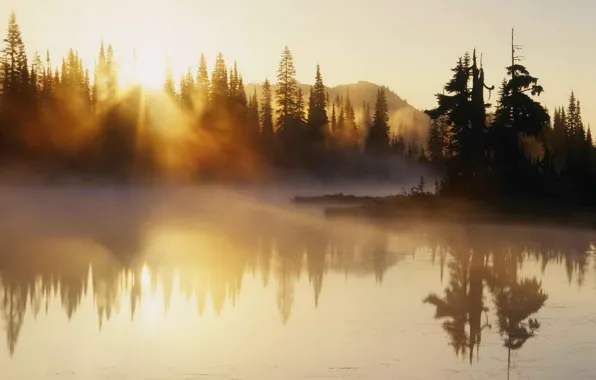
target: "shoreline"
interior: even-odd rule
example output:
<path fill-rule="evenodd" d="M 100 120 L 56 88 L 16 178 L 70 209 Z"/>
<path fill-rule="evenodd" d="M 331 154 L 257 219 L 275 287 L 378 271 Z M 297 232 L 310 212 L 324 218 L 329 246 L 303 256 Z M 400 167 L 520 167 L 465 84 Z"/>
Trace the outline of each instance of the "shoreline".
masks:
<path fill-rule="evenodd" d="M 486 201 L 470 200 L 459 198 L 449 198 L 431 194 L 396 195 L 380 197 L 345 195 L 340 193 L 311 197 L 294 197 L 291 202 L 297 205 L 306 205 L 319 206 L 323 208 L 323 213 L 326 218 L 362 218 L 380 221 L 418 220 L 465 223 L 536 224 L 543 225 L 552 225 L 596 228 L 596 212 L 588 208 L 575 205 L 554 204 L 543 201 L 525 201 L 519 200 L 491 203 Z"/>

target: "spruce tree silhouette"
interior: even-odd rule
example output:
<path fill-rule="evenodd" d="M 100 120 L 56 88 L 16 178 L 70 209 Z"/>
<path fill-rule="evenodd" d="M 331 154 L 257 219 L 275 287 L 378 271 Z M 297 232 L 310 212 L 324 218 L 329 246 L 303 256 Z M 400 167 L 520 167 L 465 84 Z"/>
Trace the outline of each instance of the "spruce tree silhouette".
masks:
<path fill-rule="evenodd" d="M 365 151 L 368 153 L 379 154 L 386 153 L 389 148 L 389 127 L 388 123 L 389 119 L 388 112 L 387 103 L 384 89 L 378 89 L 377 98 L 372 124 L 369 130 L 365 145 Z"/>

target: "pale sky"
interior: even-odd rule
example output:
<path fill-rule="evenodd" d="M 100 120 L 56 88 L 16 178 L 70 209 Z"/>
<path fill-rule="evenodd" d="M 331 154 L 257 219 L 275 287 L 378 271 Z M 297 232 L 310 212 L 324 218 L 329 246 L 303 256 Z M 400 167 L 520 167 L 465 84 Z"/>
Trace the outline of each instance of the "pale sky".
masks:
<path fill-rule="evenodd" d="M 321 64 L 324 81 L 328 86 L 365 80 L 386 85 L 419 109 L 435 106 L 434 96 L 451 76 L 450 69 L 464 52 L 474 48 L 483 53 L 487 82 L 498 87 L 510 60 L 510 30 L 515 25 L 517 42 L 523 46 L 524 63 L 546 89 L 540 100 L 552 111 L 554 105 L 565 104 L 572 89 L 581 102 L 585 122 L 596 126 L 596 72 L 594 64 L 596 60 L 596 1 L 588 0 L 243 0 L 0 0 L 0 21 L 7 20 L 11 9 L 16 12 L 29 51 L 50 49 L 55 59 L 64 55 L 70 47 L 78 49 L 87 65 L 91 65 L 98 51 L 101 38 L 114 44 L 117 54 L 130 56 L 133 46 L 152 57 L 168 56 L 176 72 L 189 65 L 196 66 L 201 52 L 206 54 L 210 72 L 217 52 L 221 51 L 229 65 L 236 59 L 246 82 L 274 79 L 281 51 L 287 44 L 294 54 L 298 78 L 301 82 L 312 83 L 317 62 Z"/>

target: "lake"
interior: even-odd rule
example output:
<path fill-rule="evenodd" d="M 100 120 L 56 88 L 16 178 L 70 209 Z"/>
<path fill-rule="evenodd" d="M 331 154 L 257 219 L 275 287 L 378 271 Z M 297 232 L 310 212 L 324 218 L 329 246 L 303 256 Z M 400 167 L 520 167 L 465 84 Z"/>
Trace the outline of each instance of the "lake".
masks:
<path fill-rule="evenodd" d="M 233 379 L 586 379 L 596 377 L 596 267 L 593 257 L 594 232 L 556 227 L 464 225 L 411 222 L 377 225 L 364 221 L 327 221 L 316 207 L 299 208 L 287 202 L 293 192 L 242 191 L 211 188 L 118 189 L 83 187 L 53 188 L 6 188 L 0 189 L 0 317 L 0 379 L 20 379 Z"/>

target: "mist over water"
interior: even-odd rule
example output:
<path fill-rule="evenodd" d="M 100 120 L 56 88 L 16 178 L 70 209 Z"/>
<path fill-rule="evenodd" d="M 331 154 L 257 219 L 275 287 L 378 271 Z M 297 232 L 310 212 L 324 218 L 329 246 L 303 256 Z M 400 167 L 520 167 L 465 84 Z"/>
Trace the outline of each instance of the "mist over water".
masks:
<path fill-rule="evenodd" d="M 364 221 L 326 220 L 319 208 L 294 206 L 287 200 L 294 196 L 330 193 L 388 195 L 410 185 L 406 183 L 322 183 L 299 181 L 269 186 L 107 186 L 1 187 L 0 204 L 3 214 L 0 224 L 0 315 L 3 338 L 0 342 L 0 379 L 44 379 L 49 376 L 85 379 L 171 378 L 302 379 L 306 377 L 463 379 L 590 378 L 596 338 L 590 326 L 596 321 L 596 267 L 592 254 L 594 235 L 593 231 L 529 226 L 462 225 L 405 221 L 377 226 Z"/>

